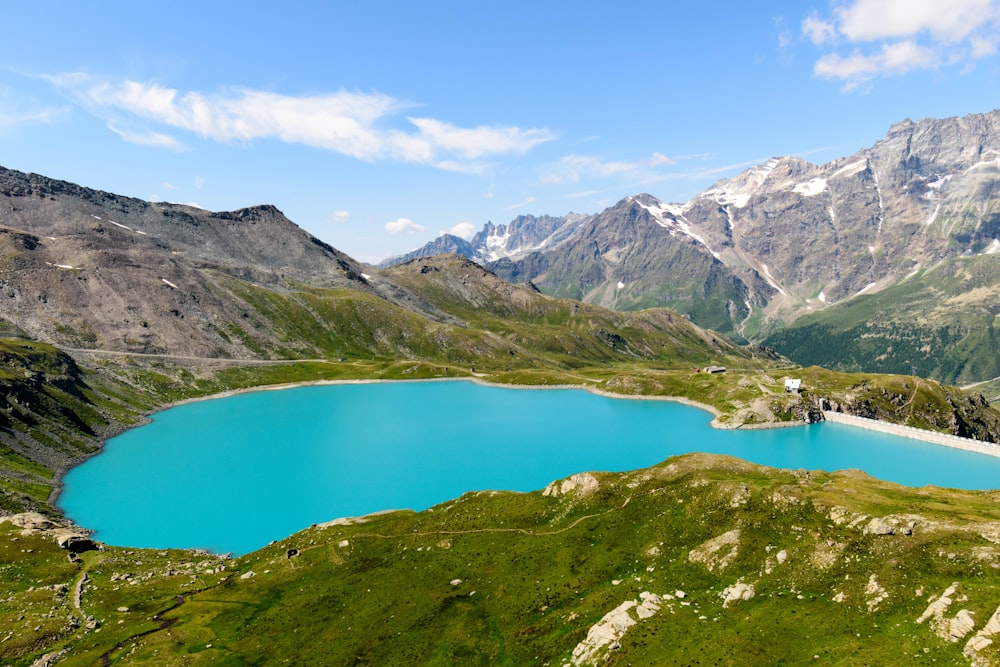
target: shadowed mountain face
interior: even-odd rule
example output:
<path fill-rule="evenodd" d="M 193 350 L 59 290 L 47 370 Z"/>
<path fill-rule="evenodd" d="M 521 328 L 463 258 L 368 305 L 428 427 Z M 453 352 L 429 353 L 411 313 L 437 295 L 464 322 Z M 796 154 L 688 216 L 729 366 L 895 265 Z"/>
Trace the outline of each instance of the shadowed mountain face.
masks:
<path fill-rule="evenodd" d="M 488 225 L 473 241 L 468 256 L 486 263 L 505 279 L 532 282 L 539 290 L 627 311 L 657 305 L 672 307 L 698 323 L 741 339 L 764 341 L 804 363 L 831 362 L 815 332 L 814 314 L 825 310 L 824 323 L 835 321 L 852 330 L 851 338 L 869 340 L 865 350 L 848 350 L 849 369 L 918 371 L 952 382 L 1000 375 L 1000 368 L 987 360 L 998 352 L 991 333 L 1000 286 L 991 277 L 1000 254 L 1000 111 L 960 118 L 900 122 L 873 146 L 820 166 L 792 157 L 776 158 L 719 183 L 684 204 L 665 204 L 648 195 L 629 197 L 597 215 L 517 219 L 508 226 Z M 877 327 L 856 315 L 869 309 L 850 306 L 891 288 L 914 293 L 904 308 L 882 298 Z M 942 345 L 974 359 L 969 365 L 933 363 Z M 901 286 L 924 275 L 929 281 L 908 289 Z"/>

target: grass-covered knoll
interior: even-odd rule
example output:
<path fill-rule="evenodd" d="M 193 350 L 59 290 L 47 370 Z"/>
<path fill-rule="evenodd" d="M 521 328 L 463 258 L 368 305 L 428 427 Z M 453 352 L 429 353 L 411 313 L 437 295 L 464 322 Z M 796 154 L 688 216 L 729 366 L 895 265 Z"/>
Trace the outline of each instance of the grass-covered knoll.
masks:
<path fill-rule="evenodd" d="M 665 309 L 656 309 L 634 312 L 618 312 L 567 299 L 547 297 L 525 287 L 512 285 L 474 263 L 455 254 L 414 260 L 387 270 L 387 276 L 437 309 L 445 316 L 463 323 L 467 327 L 494 332 L 510 343 L 540 350 L 548 357 L 570 366 L 586 363 L 627 360 L 694 365 L 710 363 L 723 357 L 748 358 L 748 353 L 721 336 L 693 325 L 685 318 Z"/>
<path fill-rule="evenodd" d="M 880 372 L 921 375 L 949 383 L 968 383 L 1000 376 L 1000 346 L 996 331 L 1000 314 L 1000 255 L 985 255 L 951 259 L 917 273 L 902 282 L 874 294 L 858 296 L 796 320 L 793 324 L 770 334 L 763 343 L 799 363 L 855 372 Z"/>
<path fill-rule="evenodd" d="M 643 471 L 581 474 L 531 494 L 474 492 L 421 513 L 398 512 L 311 528 L 245 557 L 224 561 L 190 552 L 129 550 L 111 546 L 72 564 L 45 534 L 23 535 L 9 524 L 0 524 L 0 548 L 5 549 L 0 583 L 7 596 L 2 626 L 10 638 L 0 646 L 3 664 L 29 665 L 42 654 L 61 652 L 63 664 L 192 664 L 714 664 L 727 665 L 818 664 L 867 665 L 922 661 L 940 664 L 1000 664 L 989 620 L 1000 605 L 1000 498 L 996 493 L 904 488 L 851 473 L 777 471 L 723 457 L 688 454 Z M 636 603 L 618 612 L 630 620 L 603 645 L 591 629 L 629 600 Z"/>

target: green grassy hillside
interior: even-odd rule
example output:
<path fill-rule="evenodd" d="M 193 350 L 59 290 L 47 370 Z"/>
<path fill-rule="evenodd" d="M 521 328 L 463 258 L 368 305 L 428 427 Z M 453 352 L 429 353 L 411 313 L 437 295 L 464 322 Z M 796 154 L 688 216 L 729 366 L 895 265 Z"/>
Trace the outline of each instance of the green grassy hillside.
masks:
<path fill-rule="evenodd" d="M 856 665 L 996 663 L 998 622 L 988 623 L 1000 605 L 1000 514 L 997 493 L 902 488 L 858 474 L 778 471 L 722 457 L 688 455 L 640 472 L 580 474 L 531 494 L 474 492 L 421 513 L 398 512 L 311 528 L 257 552 L 230 561 L 192 552 L 108 548 L 84 553 L 80 562 L 69 562 L 47 533 L 24 534 L 9 523 L 0 525 L 3 560 L 0 581 L 7 597 L 0 618 L 7 639 L 0 643 L 3 664 L 28 665 L 44 654 L 61 655 L 59 664 L 262 664 L 739 665 L 818 664 Z"/>
<path fill-rule="evenodd" d="M 917 273 L 898 284 L 871 295 L 861 295 L 799 319 L 788 327 L 772 332 L 763 343 L 799 363 L 855 372 L 879 372 L 920 375 L 953 384 L 980 381 L 1000 376 L 1000 344 L 996 329 L 1000 315 L 1000 256 L 986 255 L 953 259 Z"/>

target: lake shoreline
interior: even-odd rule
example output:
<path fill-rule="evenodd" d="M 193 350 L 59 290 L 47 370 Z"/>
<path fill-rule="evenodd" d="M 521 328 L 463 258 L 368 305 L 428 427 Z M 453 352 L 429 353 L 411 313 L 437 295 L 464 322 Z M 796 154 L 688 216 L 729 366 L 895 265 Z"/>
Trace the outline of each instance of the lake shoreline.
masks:
<path fill-rule="evenodd" d="M 302 387 L 391 383 L 404 382 L 408 383 L 466 381 L 490 387 L 525 390 L 583 390 L 593 394 L 615 399 L 650 400 L 672 402 L 703 410 L 712 415 L 711 427 L 721 430 L 760 430 L 807 426 L 805 422 L 775 422 L 733 425 L 723 424 L 718 419 L 724 414 L 715 407 L 680 396 L 638 395 L 619 394 L 586 384 L 563 384 L 541 385 L 511 384 L 490 382 L 480 377 L 459 377 L 404 379 L 377 379 L 314 380 L 232 389 L 209 395 L 169 402 L 143 413 L 142 418 L 125 428 L 109 429 L 107 433 L 102 435 L 100 447 L 84 456 L 68 468 L 55 471 L 55 483 L 48 499 L 49 503 L 55 506 L 62 492 L 64 476 L 73 468 L 103 452 L 107 440 L 150 422 L 152 415 L 173 408 L 197 402 L 226 398 L 247 393 L 266 391 L 278 391 Z M 873 426 L 856 423 L 848 424 L 857 428 L 866 428 L 938 445 L 1000 458 L 1000 446 L 992 446 L 988 443 L 958 437 L 931 431 L 906 427 L 891 423 L 875 421 Z M 953 440 L 948 442 L 942 441 L 942 436 Z M 906 432 L 895 430 L 905 428 Z"/>
<path fill-rule="evenodd" d="M 667 401 L 700 409 L 713 415 L 710 426 L 720 430 L 764 430 L 808 426 L 806 422 L 796 421 L 773 422 L 732 425 L 722 423 L 718 420 L 724 413 L 713 406 L 680 396 L 621 394 L 585 384 L 563 384 L 541 385 L 511 384 L 491 382 L 477 376 L 409 379 L 373 379 L 319 380 L 287 383 L 229 390 L 212 395 L 173 402 L 147 413 L 146 418 L 157 412 L 194 402 L 223 398 L 259 391 L 275 391 L 313 386 L 371 384 L 404 382 L 408 383 L 466 381 L 489 387 L 525 390 L 583 390 L 596 395 L 617 399 Z M 843 415 L 849 419 L 841 422 L 857 428 L 877 431 L 933 444 L 1000 458 L 1000 445 L 922 429 L 857 417 L 858 422 L 848 421 L 853 415 Z M 824 412 L 824 420 L 829 412 Z"/>

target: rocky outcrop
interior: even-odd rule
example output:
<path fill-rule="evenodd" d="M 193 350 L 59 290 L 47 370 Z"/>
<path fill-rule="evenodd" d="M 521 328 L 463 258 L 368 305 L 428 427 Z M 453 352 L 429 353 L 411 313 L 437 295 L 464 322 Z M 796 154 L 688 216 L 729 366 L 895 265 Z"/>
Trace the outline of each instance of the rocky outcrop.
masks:
<path fill-rule="evenodd" d="M 985 625 L 969 639 L 963 651 L 964 655 L 969 658 L 973 667 L 985 667 L 992 663 L 981 654 L 994 643 L 994 637 L 1000 633 L 1000 607 L 992 615 Z"/>
<path fill-rule="evenodd" d="M 660 611 L 663 600 L 661 596 L 647 592 L 641 592 L 638 600 L 628 600 L 609 612 L 590 628 L 585 639 L 576 646 L 572 653 L 572 665 L 596 665 L 606 661 L 610 652 L 620 648 L 620 641 L 631 628 L 641 621 L 651 617 Z"/>
<path fill-rule="evenodd" d="M 755 596 L 755 588 L 753 584 L 749 584 L 739 581 L 734 584 L 725 588 L 719 595 L 723 602 L 723 607 L 727 608 L 736 602 L 750 600 Z"/>
<path fill-rule="evenodd" d="M 955 600 L 959 584 L 956 582 L 951 585 L 938 597 L 932 597 L 927 608 L 916 621 L 919 625 L 929 620 L 932 628 L 939 637 L 950 642 L 957 642 L 963 639 L 974 629 L 976 625 L 973 612 L 963 608 L 950 618 L 946 616 L 949 608 Z M 988 624 L 976 635 L 986 640 L 992 634 Z M 982 647 L 973 650 L 980 650 L 990 644 L 970 640 L 970 645 Z"/>
<path fill-rule="evenodd" d="M 735 560 L 739 552 L 739 547 L 741 531 L 737 528 L 726 532 L 703 543 L 688 553 L 688 560 L 693 563 L 699 563 L 711 571 L 722 571 Z"/>
<path fill-rule="evenodd" d="M 25 512 L 6 516 L 0 516 L 0 523 L 8 522 L 20 528 L 22 535 L 41 534 L 53 539 L 59 547 L 75 554 L 98 549 L 101 547 L 86 532 L 76 527 L 49 518 L 37 512 Z"/>
<path fill-rule="evenodd" d="M 549 484 L 543 491 L 543 496 L 555 497 L 569 495 L 587 496 L 596 492 L 599 488 L 600 484 L 596 477 L 589 473 L 579 473 L 560 481 L 555 481 Z"/>
<path fill-rule="evenodd" d="M 900 517 L 877 517 L 872 519 L 865 527 L 863 531 L 864 535 L 913 535 L 913 530 L 917 523 L 915 519 Z"/>

